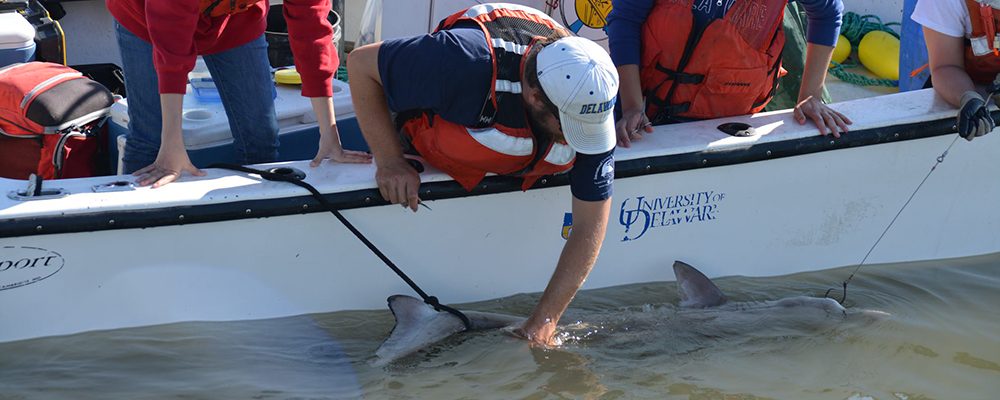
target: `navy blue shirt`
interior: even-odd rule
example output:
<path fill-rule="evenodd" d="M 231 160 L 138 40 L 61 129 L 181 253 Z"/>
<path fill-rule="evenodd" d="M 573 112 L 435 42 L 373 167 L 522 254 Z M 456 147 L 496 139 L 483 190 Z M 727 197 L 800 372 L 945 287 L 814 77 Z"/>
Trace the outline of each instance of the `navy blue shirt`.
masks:
<path fill-rule="evenodd" d="M 611 56 L 616 66 L 640 64 L 641 28 L 656 0 L 612 0 L 613 7 L 607 18 L 606 32 L 608 33 Z M 811 43 L 829 46 L 835 46 L 842 20 L 843 6 L 842 0 L 790 0 L 799 2 L 806 12 L 808 20 L 807 40 Z M 713 20 L 721 18 L 736 0 L 694 0 L 692 8 L 696 26 L 703 26 Z"/>
<path fill-rule="evenodd" d="M 430 110 L 448 121 L 467 126 L 474 126 L 477 122 L 485 101 L 489 98 L 493 67 L 492 57 L 483 32 L 474 24 L 469 23 L 431 34 L 384 41 L 379 48 L 378 68 L 385 96 L 390 110 L 397 113 L 415 110 Z M 602 201 L 611 197 L 613 182 L 614 161 L 613 150 L 596 156 L 577 153 L 569 178 L 573 196 L 583 201 Z"/>

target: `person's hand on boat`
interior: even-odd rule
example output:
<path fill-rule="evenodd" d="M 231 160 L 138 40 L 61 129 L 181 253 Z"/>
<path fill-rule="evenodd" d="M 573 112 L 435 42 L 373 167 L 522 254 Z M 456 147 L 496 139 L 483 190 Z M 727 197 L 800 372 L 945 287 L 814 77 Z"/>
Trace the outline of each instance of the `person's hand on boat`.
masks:
<path fill-rule="evenodd" d="M 342 145 L 339 138 L 339 132 L 336 125 L 332 125 L 326 132 L 321 129 L 319 142 L 319 146 L 316 157 L 310 163 L 310 167 L 318 167 L 324 159 L 329 159 L 336 162 L 345 163 L 370 163 L 372 159 L 371 153 L 343 149 Z"/>
<path fill-rule="evenodd" d="M 328 158 L 336 162 L 347 163 L 370 163 L 373 157 L 368 153 L 357 151 L 344 150 L 341 143 L 335 115 L 334 104 L 332 97 L 311 97 L 310 102 L 317 119 L 320 135 L 317 154 L 310 163 L 310 167 L 318 167 L 324 159 Z"/>
<path fill-rule="evenodd" d="M 958 133 L 967 140 L 971 141 L 976 137 L 982 136 L 990 132 L 994 129 L 995 125 L 987 107 L 986 102 L 978 92 L 974 91 L 968 91 L 963 94 L 960 102 L 961 106 L 958 115 Z"/>
<path fill-rule="evenodd" d="M 643 109 L 635 108 L 636 109 L 624 110 L 622 118 L 616 122 L 617 141 L 617 145 L 625 148 L 629 148 L 632 141 L 641 140 L 643 133 L 653 133 L 653 128 Z"/>
<path fill-rule="evenodd" d="M 163 143 L 160 147 L 157 157 L 153 164 L 140 169 L 132 174 L 137 177 L 137 183 L 141 186 L 151 185 L 154 189 L 160 187 L 176 180 L 184 173 L 188 173 L 194 176 L 204 176 L 205 172 L 199 169 L 192 164 L 184 147 L 182 142 L 177 143 Z M 180 138 L 179 134 L 175 137 Z"/>
<path fill-rule="evenodd" d="M 418 193 L 420 182 L 419 172 L 403 157 L 398 157 L 387 160 L 376 159 L 377 168 L 376 173 L 376 179 L 381 195 L 392 204 L 400 204 L 416 212 L 420 201 Z"/>
<path fill-rule="evenodd" d="M 820 99 L 814 96 L 808 96 L 797 104 L 793 112 L 794 117 L 797 122 L 802 125 L 811 120 L 817 127 L 821 135 L 825 135 L 832 134 L 835 138 L 839 138 L 841 134 L 848 132 L 848 126 L 853 123 L 847 116 L 829 107 Z"/>

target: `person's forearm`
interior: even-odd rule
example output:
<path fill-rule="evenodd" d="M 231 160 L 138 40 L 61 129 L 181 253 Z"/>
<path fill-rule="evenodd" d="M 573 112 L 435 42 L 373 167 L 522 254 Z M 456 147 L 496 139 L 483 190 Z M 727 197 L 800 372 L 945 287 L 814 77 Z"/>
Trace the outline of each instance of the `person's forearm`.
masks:
<path fill-rule="evenodd" d="M 804 68 L 798 96 L 798 103 L 810 97 L 821 99 L 828 67 L 831 60 L 834 47 L 812 43 L 808 43 Z"/>
<path fill-rule="evenodd" d="M 961 106 L 961 97 L 965 92 L 976 89 L 974 84 L 966 71 L 960 67 L 955 65 L 945 65 L 932 69 L 931 74 L 933 81 L 935 91 L 945 99 L 949 103 L 957 107 Z"/>
<path fill-rule="evenodd" d="M 603 230 L 597 229 L 583 229 L 583 227 L 574 227 L 573 233 L 567 241 L 560 256 L 555 270 L 540 300 L 535 314 L 547 321 L 554 323 L 558 321 L 589 274 L 597 258 L 603 237 Z"/>
<path fill-rule="evenodd" d="M 330 128 L 336 126 L 336 120 L 334 104 L 332 97 L 312 97 L 310 99 L 313 110 L 317 118 L 317 123 L 320 128 L 320 132 L 321 136 L 331 135 L 330 139 L 332 143 L 340 147 L 339 135 L 335 134 L 336 131 Z"/>
<path fill-rule="evenodd" d="M 324 126 L 328 127 L 336 124 L 334 104 L 332 97 L 312 97 L 310 100 L 312 108 L 317 119 L 318 125 L 322 127 Z"/>
<path fill-rule="evenodd" d="M 359 126 L 375 158 L 376 164 L 381 164 L 385 162 L 402 158 L 402 143 L 395 133 L 395 128 L 391 118 L 377 66 L 378 58 L 378 43 L 357 49 L 352 52 L 348 60 L 348 73 L 351 78 L 350 82 L 352 99 Z"/>
<path fill-rule="evenodd" d="M 929 64 L 935 92 L 953 106 L 960 107 L 962 95 L 966 92 L 975 89 L 974 83 L 964 69 L 964 42 L 962 38 L 949 36 L 924 26 L 923 31 L 927 47 Z"/>
<path fill-rule="evenodd" d="M 183 101 L 183 95 L 171 93 L 161 93 L 160 96 L 162 123 L 161 132 L 161 146 L 170 149 L 177 149 L 185 151 L 183 140 L 182 125 Z"/>
<path fill-rule="evenodd" d="M 643 96 L 641 88 L 639 65 L 632 64 L 617 67 L 620 82 L 619 91 L 620 100 L 622 103 L 622 110 L 642 109 L 643 105 Z"/>
<path fill-rule="evenodd" d="M 574 216 L 584 218 L 575 218 L 573 229 L 564 246 L 555 270 L 536 307 L 525 326 L 536 329 L 540 332 L 554 332 L 555 327 L 562 315 L 589 274 L 598 256 L 605 234 L 610 206 L 610 200 L 599 202 L 586 202 L 574 199 Z M 580 209 L 587 206 L 587 210 Z"/>

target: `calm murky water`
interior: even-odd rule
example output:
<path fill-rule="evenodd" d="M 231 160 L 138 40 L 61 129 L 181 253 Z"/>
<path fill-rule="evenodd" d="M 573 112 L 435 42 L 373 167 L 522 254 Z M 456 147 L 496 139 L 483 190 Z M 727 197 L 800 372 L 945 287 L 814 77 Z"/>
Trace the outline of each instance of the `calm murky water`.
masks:
<path fill-rule="evenodd" d="M 715 281 L 737 305 L 729 311 L 691 313 L 674 307 L 679 298 L 673 283 L 662 282 L 582 292 L 564 319 L 564 345 L 557 349 L 534 348 L 496 331 L 461 335 L 384 368 L 371 367 L 372 354 L 394 325 L 389 311 L 349 312 L 248 322 L 175 324 L 0 344 L 0 399 L 224 399 L 429 398 L 508 399 L 512 398 L 841 399 L 997 399 L 1000 391 L 1000 254 L 966 259 L 865 267 L 852 283 L 847 304 L 854 318 L 820 318 L 756 310 L 761 301 L 804 294 L 817 295 L 846 278 L 849 268 L 775 278 L 724 278 Z M 526 295 L 470 305 L 466 308 L 527 315 L 537 297 Z M 885 318 L 858 318 L 862 309 L 891 313 Z"/>

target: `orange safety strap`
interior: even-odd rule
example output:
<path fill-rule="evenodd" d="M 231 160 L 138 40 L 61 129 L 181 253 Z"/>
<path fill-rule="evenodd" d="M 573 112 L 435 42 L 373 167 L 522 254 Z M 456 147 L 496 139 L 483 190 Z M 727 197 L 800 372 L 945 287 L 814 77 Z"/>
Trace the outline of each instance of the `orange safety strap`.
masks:
<path fill-rule="evenodd" d="M 985 4 L 980 4 L 980 10 L 981 20 L 984 26 L 985 34 L 991 50 L 995 56 L 1000 56 L 1000 51 L 998 51 L 999 44 L 997 43 L 996 28 L 992 6 Z"/>
<path fill-rule="evenodd" d="M 971 36 L 974 38 L 977 37 L 985 36 L 985 32 L 981 9 L 982 4 L 975 0 L 966 0 L 967 8 L 970 14 L 970 19 L 972 30 Z"/>

